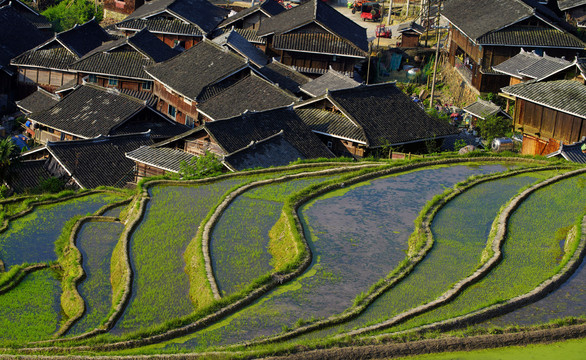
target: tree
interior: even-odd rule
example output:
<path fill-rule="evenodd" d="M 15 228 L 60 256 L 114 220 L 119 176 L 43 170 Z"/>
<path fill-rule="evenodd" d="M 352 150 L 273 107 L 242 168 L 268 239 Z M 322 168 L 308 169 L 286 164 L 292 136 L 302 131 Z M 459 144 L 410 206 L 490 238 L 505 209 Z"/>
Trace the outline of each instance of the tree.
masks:
<path fill-rule="evenodd" d="M 478 127 L 479 125 L 481 136 L 488 142 L 489 146 L 495 138 L 506 136 L 511 130 L 512 123 L 510 119 L 500 116 L 494 115 L 490 115 L 483 120 L 479 122 Z"/>
<path fill-rule="evenodd" d="M 10 138 L 6 138 L 0 141 L 0 177 L 2 181 L 6 181 L 9 176 L 10 172 L 10 165 L 14 162 L 13 158 L 17 153 L 17 148 L 14 142 L 12 142 Z"/>
<path fill-rule="evenodd" d="M 76 24 L 82 24 L 90 20 L 95 17 L 97 22 L 101 21 L 103 17 L 103 9 L 100 7 L 96 7 L 94 3 L 87 0 L 62 0 L 60 3 L 54 6 L 50 7 L 42 13 L 53 25 L 53 29 L 57 32 L 59 32 L 70 29 Z"/>
<path fill-rule="evenodd" d="M 198 156 L 194 157 L 188 162 L 182 161 L 180 164 L 180 168 L 179 173 L 182 177 L 187 178 L 200 178 L 214 176 L 221 174 L 224 167 L 222 163 L 218 160 L 214 154 L 206 151 L 205 156 Z"/>

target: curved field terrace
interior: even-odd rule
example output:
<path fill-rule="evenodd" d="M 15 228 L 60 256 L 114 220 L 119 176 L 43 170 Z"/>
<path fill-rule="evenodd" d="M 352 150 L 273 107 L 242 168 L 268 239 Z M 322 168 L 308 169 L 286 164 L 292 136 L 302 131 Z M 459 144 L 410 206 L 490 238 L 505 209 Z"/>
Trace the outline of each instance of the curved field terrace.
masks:
<path fill-rule="evenodd" d="M 347 357 L 392 356 L 375 348 L 351 346 L 388 342 L 399 349 L 407 341 L 434 337 L 459 350 L 478 340 L 449 336 L 452 329 L 473 324 L 463 334 L 509 331 L 492 329 L 554 323 L 542 335 L 523 329 L 533 341 L 553 341 L 586 335 L 584 299 L 586 239 L 586 168 L 565 163 L 532 159 L 448 157 L 400 162 L 318 163 L 222 175 L 218 178 L 197 180 L 147 179 L 133 193 L 105 190 L 83 195 L 60 195 L 36 206 L 33 199 L 7 200 L 2 208 L 7 225 L 0 234 L 0 353 L 26 356 L 67 354 L 133 357 L 158 354 L 193 353 L 185 358 L 208 356 L 219 359 L 293 356 L 295 352 L 317 349 Z M 412 347 L 418 354 L 442 347 L 425 341 Z M 487 337 L 480 347 L 503 346 L 501 337 Z"/>

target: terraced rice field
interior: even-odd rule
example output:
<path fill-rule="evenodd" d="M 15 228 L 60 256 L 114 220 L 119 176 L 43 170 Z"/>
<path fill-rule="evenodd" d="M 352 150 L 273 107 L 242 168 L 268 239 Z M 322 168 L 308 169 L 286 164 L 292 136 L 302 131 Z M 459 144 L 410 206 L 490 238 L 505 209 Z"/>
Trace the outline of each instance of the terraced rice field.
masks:
<path fill-rule="evenodd" d="M 33 263 L 55 261 L 57 257 L 54 249 L 54 243 L 61 232 L 62 228 L 66 221 L 78 215 L 90 214 L 96 211 L 108 203 L 121 200 L 119 196 L 99 193 L 81 197 L 65 202 L 41 206 L 31 213 L 11 221 L 7 230 L 0 234 L 0 258 L 5 264 L 6 268 L 25 263 Z"/>
<path fill-rule="evenodd" d="M 72 335 L 79 335 L 97 328 L 104 321 L 112 306 L 112 288 L 110 282 L 110 262 L 112 252 L 124 228 L 123 224 L 116 222 L 102 222 L 92 221 L 84 224 L 78 234 L 76 245 L 80 251 L 83 259 L 82 264 L 86 278 L 78 285 L 78 290 L 85 302 L 85 312 L 82 318 L 76 322 L 67 334 Z"/>
<path fill-rule="evenodd" d="M 29 342 L 48 339 L 64 324 L 62 288 L 67 290 L 68 264 L 61 258 L 56 265 L 21 276 L 15 271 L 0 275 L 0 352 L 12 353 L 11 347 L 48 347 L 42 350 L 25 350 L 33 354 L 56 354 L 131 355 L 225 350 L 212 356 L 230 358 L 236 350 L 243 357 L 256 358 L 340 342 L 340 334 L 382 323 L 398 315 L 441 298 L 455 284 L 473 274 L 492 254 L 486 251 L 491 229 L 502 208 L 525 188 L 568 170 L 535 168 L 525 173 L 511 173 L 455 191 L 451 188 L 472 176 L 487 175 L 534 164 L 490 161 L 485 163 L 429 164 L 353 183 L 349 178 L 377 169 L 348 168 L 338 173 L 316 175 L 315 171 L 340 165 L 288 169 L 231 176 L 203 182 L 152 183 L 129 204 L 108 210 L 103 216 L 121 217 L 123 222 L 89 222 L 83 225 L 75 240 L 86 276 L 76 286 L 86 305 L 85 313 L 65 335 L 79 335 L 101 326 L 113 311 L 112 290 L 128 279 L 131 287 L 117 322 L 103 335 L 81 340 L 34 344 Z M 536 190 L 511 211 L 500 262 L 489 272 L 444 304 L 398 323 L 360 335 L 361 341 L 379 341 L 370 336 L 395 333 L 470 313 L 527 293 L 560 271 L 575 249 L 566 245 L 569 232 L 586 213 L 586 175 L 579 174 Z M 65 222 L 73 216 L 92 213 L 104 205 L 123 199 L 119 196 L 98 194 L 36 208 L 32 213 L 12 221 L 10 227 L 0 235 L 0 257 L 9 268 L 18 264 L 56 261 L 55 242 Z M 584 264 L 556 291 L 535 303 L 484 323 L 482 327 L 536 324 L 569 316 L 586 316 Z M 425 228 L 416 227 L 423 209 L 449 193 L 455 195 L 433 215 L 429 224 L 433 245 L 417 262 L 412 243 Z M 264 184 L 229 196 L 231 192 L 251 182 L 305 172 L 298 178 Z M 131 276 L 127 279 L 120 250 L 127 239 Z M 4 215 L 17 212 L 25 203 L 3 204 Z M 384 287 L 400 269 L 413 268 L 391 286 Z M 317 190 L 322 183 L 331 187 L 308 198 L 303 189 Z M 291 204 L 303 196 L 296 215 Z M 368 295 L 382 288 L 386 289 L 373 299 Z M 304 258 L 305 240 L 311 255 Z M 363 305 L 362 311 L 346 316 Z M 237 306 L 225 314 L 227 306 Z M 296 269 L 295 276 L 283 282 Z"/>

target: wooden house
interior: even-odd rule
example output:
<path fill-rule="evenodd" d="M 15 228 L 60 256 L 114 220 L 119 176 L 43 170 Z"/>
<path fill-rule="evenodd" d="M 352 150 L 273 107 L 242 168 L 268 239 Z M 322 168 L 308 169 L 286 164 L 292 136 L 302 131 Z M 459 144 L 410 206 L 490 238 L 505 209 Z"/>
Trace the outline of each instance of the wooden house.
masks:
<path fill-rule="evenodd" d="M 202 119 L 198 119 L 198 104 L 225 87 L 232 85 L 239 80 L 251 74 L 251 69 L 246 59 L 219 45 L 210 40 L 204 40 L 181 54 L 169 60 L 147 67 L 146 71 L 154 80 L 154 87 L 153 92 L 159 99 L 157 109 L 175 121 L 193 127 L 201 124 Z"/>
<path fill-rule="evenodd" d="M 396 31 L 400 34 L 400 38 L 396 46 L 402 48 L 414 48 L 419 47 L 419 41 L 420 37 L 426 30 L 424 27 L 414 22 L 410 22 L 408 23 L 400 24 Z"/>
<path fill-rule="evenodd" d="M 567 144 L 561 143 L 560 148 L 556 151 L 547 155 L 548 158 L 553 158 L 553 157 L 566 159 L 565 160 L 577 163 L 586 164 L 586 137 L 584 137 L 579 141 L 571 144 Z"/>
<path fill-rule="evenodd" d="M 12 59 L 10 63 L 18 68 L 19 76 L 19 87 L 25 89 L 30 88 L 33 92 L 37 85 L 53 93 L 59 87 L 76 79 L 76 73 L 69 69 L 70 65 L 107 41 L 111 40 L 111 36 L 93 19 L 81 25 L 77 25 L 71 29 L 56 34 L 50 39 L 38 46 Z"/>
<path fill-rule="evenodd" d="M 218 25 L 218 28 L 232 28 L 258 30 L 260 23 L 266 19 L 277 15 L 287 10 L 275 0 L 264 0 L 255 5 L 241 11 L 240 11 L 234 15 L 228 17 Z"/>
<path fill-rule="evenodd" d="M 18 69 L 10 64 L 11 59 L 36 46 L 42 43 L 48 39 L 50 35 L 40 30 L 35 26 L 25 17 L 15 10 L 12 5 L 0 6 L 0 114 L 14 109 L 14 101 L 26 97 L 27 93 L 21 95 L 17 93 L 17 85 Z"/>
<path fill-rule="evenodd" d="M 169 138 L 188 129 L 187 128 L 170 120 L 150 107 L 146 101 L 120 92 L 116 89 L 109 89 L 85 83 L 77 88 L 53 106 L 43 111 L 32 113 L 29 117 L 30 122 L 27 131 L 37 142 L 45 144 L 50 141 L 85 139 L 93 138 L 100 135 L 112 135 L 151 131 L 151 138 L 159 140 Z"/>
<path fill-rule="evenodd" d="M 506 87 L 500 90 L 505 94 L 515 99 L 514 129 L 521 132 L 523 136 L 522 153 L 530 155 L 547 155 L 559 149 L 562 143 L 567 144 L 575 143 L 586 136 L 586 85 L 574 80 L 556 80 L 558 81 L 535 82 L 528 82 Z"/>
<path fill-rule="evenodd" d="M 224 47 L 245 58 L 254 66 L 258 69 L 268 64 L 269 60 L 263 52 L 234 29 L 232 29 L 216 37 L 212 41 Z"/>
<path fill-rule="evenodd" d="M 301 72 L 314 77 L 324 74 L 330 68 L 353 77 L 354 66 L 367 57 L 368 45 L 366 30 L 322 1 L 318 0 L 311 0 L 303 4 L 264 20 L 260 25 L 257 34 L 267 40 L 267 48 L 266 53 L 270 56 L 276 56 L 284 64 L 289 65 Z"/>
<path fill-rule="evenodd" d="M 273 58 L 271 62 L 258 70 L 263 76 L 283 89 L 288 91 L 295 95 L 301 95 L 302 93 L 300 89 L 302 86 L 312 80 L 312 79 L 289 66 L 281 63 Z"/>
<path fill-rule="evenodd" d="M 37 91 L 36 91 L 22 100 L 16 102 L 17 106 L 24 115 L 30 115 L 31 113 L 43 111 L 57 104 L 61 98 L 57 95 L 49 92 L 40 87 L 38 87 Z"/>
<path fill-rule="evenodd" d="M 33 155 L 38 159 L 32 160 L 23 157 L 15 169 L 15 173 L 8 185 L 17 192 L 23 192 L 37 186 L 42 179 L 53 177 L 62 179 L 68 188 L 83 189 L 90 189 L 102 186 L 124 187 L 134 180 L 134 162 L 128 159 L 125 154 L 140 147 L 154 144 L 149 132 L 108 136 L 101 135 L 94 138 L 80 140 L 48 142 L 44 147 L 33 150 L 34 154 L 28 153 L 27 158 Z"/>
<path fill-rule="evenodd" d="M 277 166 L 286 165 L 295 160 L 325 157 L 330 158 L 335 157 L 328 149 L 307 127 L 297 114 L 290 107 L 258 112 L 248 112 L 232 118 L 206 123 L 196 128 L 163 142 L 128 153 L 128 157 L 136 162 L 137 179 L 148 176 L 160 175 L 169 172 L 178 172 L 181 161 L 186 161 L 195 156 L 203 156 L 206 151 L 215 154 L 229 170 L 233 171 L 259 167 Z"/>
<path fill-rule="evenodd" d="M 146 28 L 166 44 L 171 47 L 179 46 L 185 49 L 190 48 L 212 32 L 216 27 L 228 15 L 229 11 L 214 5 L 206 0 L 152 0 L 137 8 L 132 14 L 122 21 L 116 24 L 117 28 L 125 32 L 127 36 Z"/>
<path fill-rule="evenodd" d="M 300 90 L 309 97 L 318 97 L 323 95 L 330 91 L 338 90 L 356 87 L 361 84 L 347 76 L 332 69 L 330 69 L 325 74 L 308 82 L 300 87 Z"/>
<path fill-rule="evenodd" d="M 170 48 L 144 28 L 134 35 L 106 43 L 90 52 L 69 66 L 70 71 L 76 71 L 78 84 L 82 83 L 84 78 L 87 83 L 95 83 L 103 87 L 111 87 L 121 89 L 152 92 L 153 86 L 153 79 L 144 71 L 145 67 L 167 60 L 181 53 Z"/>
<path fill-rule="evenodd" d="M 313 132 L 338 156 L 345 156 L 361 158 L 390 147 L 397 147 L 417 149 L 423 142 L 439 140 L 458 132 L 456 128 L 446 123 L 430 117 L 423 109 L 418 106 L 393 83 L 373 85 L 363 85 L 348 89 L 329 91 L 325 95 L 305 101 L 294 106 L 296 112 Z"/>
<path fill-rule="evenodd" d="M 586 49 L 586 44 L 574 35 L 572 27 L 547 7 L 537 2 L 522 0 L 501 0 L 479 3 L 475 0 L 451 0 L 446 3 L 442 15 L 450 22 L 449 51 L 449 63 L 459 72 L 463 79 L 479 92 L 495 92 L 509 83 L 509 77 L 493 70 L 493 67 L 518 54 L 522 48 L 541 54 L 546 50 L 550 56 L 560 57 L 564 56 L 570 60 Z"/>

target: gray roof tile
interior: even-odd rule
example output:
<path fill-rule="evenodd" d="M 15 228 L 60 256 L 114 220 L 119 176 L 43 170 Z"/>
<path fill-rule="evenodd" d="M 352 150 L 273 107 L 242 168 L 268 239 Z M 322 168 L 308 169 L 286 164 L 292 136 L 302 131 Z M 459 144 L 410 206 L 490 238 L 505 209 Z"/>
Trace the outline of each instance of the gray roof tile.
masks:
<path fill-rule="evenodd" d="M 300 87 L 301 91 L 311 96 L 316 97 L 323 95 L 328 91 L 344 89 L 359 86 L 360 84 L 351 78 L 334 70 L 329 69 L 327 73 L 307 83 Z"/>
<path fill-rule="evenodd" d="M 294 146 L 286 140 L 283 131 L 266 139 L 251 143 L 246 147 L 234 153 L 225 156 L 224 161 L 236 170 L 240 170 L 251 169 L 260 167 L 283 166 L 299 159 L 306 159 L 306 157 Z"/>
<path fill-rule="evenodd" d="M 483 99 L 478 99 L 477 101 L 463 108 L 464 111 L 469 113 L 476 117 L 483 119 L 490 115 L 494 115 L 502 111 L 499 106 L 489 101 L 481 100 Z"/>
<path fill-rule="evenodd" d="M 195 155 L 187 153 L 187 152 L 180 150 L 163 147 L 143 146 L 132 151 L 126 153 L 126 157 L 129 159 L 150 165 L 162 169 L 176 173 L 180 171 L 180 166 L 182 162 L 189 162 Z"/>
<path fill-rule="evenodd" d="M 217 26 L 221 28 L 229 26 L 235 22 L 243 19 L 246 17 L 254 14 L 261 11 L 269 16 L 274 16 L 280 13 L 285 11 L 286 9 L 275 0 L 265 0 L 254 6 L 242 10 L 234 15 L 227 18 L 221 23 Z"/>
<path fill-rule="evenodd" d="M 33 113 L 45 110 L 53 106 L 59 102 L 59 97 L 44 90 L 38 87 L 38 90 L 33 93 L 25 98 L 21 100 L 16 102 L 18 107 L 22 109 L 28 113 Z"/>
<path fill-rule="evenodd" d="M 246 59 L 233 53 L 227 49 L 225 49 L 209 40 L 205 40 L 200 42 L 188 50 L 177 56 L 169 60 L 151 66 L 146 69 L 147 73 L 167 86 L 189 98 L 195 100 L 202 94 L 206 87 L 213 84 L 231 74 L 248 67 Z"/>
<path fill-rule="evenodd" d="M 510 86 L 502 88 L 501 91 L 507 94 L 536 103 L 564 112 L 580 117 L 586 118 L 586 86 L 577 81 L 567 80 L 558 80 L 560 81 L 538 82 L 529 82 Z"/>
<path fill-rule="evenodd" d="M 259 72 L 283 89 L 288 90 L 294 94 L 299 92 L 301 86 L 311 81 L 311 78 L 304 75 L 294 69 L 275 60 L 260 69 Z"/>
<path fill-rule="evenodd" d="M 586 5 L 586 0 L 557 0 L 557 3 L 560 10 L 565 11 L 571 9 L 575 7 L 582 6 Z"/>
<path fill-rule="evenodd" d="M 561 156 L 567 160 L 572 162 L 586 164 L 586 153 L 582 152 L 581 148 L 586 142 L 586 136 L 578 142 L 571 144 L 561 144 L 559 149 L 551 154 L 547 155 L 548 158 L 556 156 Z"/>
<path fill-rule="evenodd" d="M 302 34 L 285 34 L 275 35 L 273 41 L 273 48 L 280 50 L 288 50 L 304 52 L 329 54 L 336 55 L 356 57 L 362 58 L 366 56 L 366 52 L 355 45 L 333 34 L 315 33 L 304 33 Z"/>
<path fill-rule="evenodd" d="M 267 56 L 260 49 L 253 45 L 245 38 L 233 29 L 213 39 L 212 41 L 220 45 L 228 47 L 242 56 L 248 59 L 258 67 L 262 67 L 268 63 Z"/>
<path fill-rule="evenodd" d="M 544 46 L 558 48 L 585 49 L 586 44 L 570 33 L 561 31 L 553 28 L 534 27 L 524 26 L 510 26 L 510 27 L 494 32 L 482 36 L 477 39 L 478 43 L 484 45 L 504 45 L 526 47 L 539 47 Z"/>
<path fill-rule="evenodd" d="M 361 127 L 358 126 L 345 116 L 339 113 L 321 109 L 307 108 L 299 108 L 295 110 L 298 115 L 313 132 L 327 134 L 346 139 L 366 144 L 367 140 L 366 135 Z"/>

